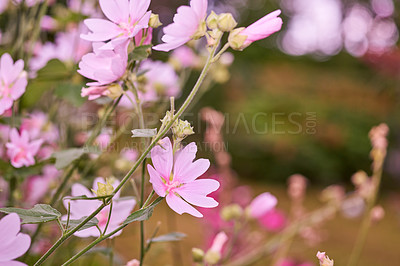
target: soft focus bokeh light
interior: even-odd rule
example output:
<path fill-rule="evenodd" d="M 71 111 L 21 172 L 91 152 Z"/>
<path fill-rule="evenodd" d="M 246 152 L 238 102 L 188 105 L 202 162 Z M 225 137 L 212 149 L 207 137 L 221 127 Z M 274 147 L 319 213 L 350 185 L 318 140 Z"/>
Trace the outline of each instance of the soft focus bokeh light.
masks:
<path fill-rule="evenodd" d="M 301 55 L 312 54 L 323 57 L 335 55 L 343 48 L 350 54 L 357 57 L 362 56 L 368 52 L 375 53 L 382 53 L 391 49 L 396 43 L 398 39 L 398 29 L 393 19 L 394 7 L 392 0 L 373 0 L 367 4 L 356 3 L 351 5 L 343 3 L 339 0 L 283 0 L 281 5 L 285 13 L 289 18 L 286 31 L 281 35 L 281 47 L 284 52 L 290 55 L 300 56 Z"/>

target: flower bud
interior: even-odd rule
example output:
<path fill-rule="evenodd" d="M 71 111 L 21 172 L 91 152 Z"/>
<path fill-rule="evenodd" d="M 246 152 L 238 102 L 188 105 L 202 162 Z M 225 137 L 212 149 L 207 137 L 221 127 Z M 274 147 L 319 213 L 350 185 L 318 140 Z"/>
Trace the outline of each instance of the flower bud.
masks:
<path fill-rule="evenodd" d="M 177 139 L 183 139 L 186 137 L 195 133 L 189 122 L 185 120 L 185 121 L 179 119 L 176 123 L 175 122 L 172 128 L 172 131 L 174 135 Z"/>
<path fill-rule="evenodd" d="M 329 258 L 326 254 L 325 252 L 319 252 L 319 250 L 316 256 L 319 260 L 320 262 L 320 266 L 332 266 L 334 265 L 334 261 L 330 259 Z"/>
<path fill-rule="evenodd" d="M 232 204 L 227 206 L 222 209 L 220 214 L 222 219 L 226 221 L 234 220 L 240 218 L 243 214 L 243 210 L 240 205 L 236 204 Z"/>
<path fill-rule="evenodd" d="M 372 208 L 371 211 L 370 216 L 371 214 L 371 220 L 374 222 L 378 222 L 384 218 L 385 212 L 382 206 L 376 206 Z"/>
<path fill-rule="evenodd" d="M 210 250 L 205 254 L 204 261 L 207 263 L 211 265 L 214 265 L 218 263 L 221 258 L 221 254 L 218 252 L 211 250 Z"/>
<path fill-rule="evenodd" d="M 106 95 L 112 99 L 116 99 L 121 96 L 121 95 L 123 92 L 123 90 L 120 84 L 116 83 L 115 84 L 111 84 L 108 88 L 109 94 Z"/>
<path fill-rule="evenodd" d="M 207 31 L 206 21 L 205 23 L 205 21 L 201 21 L 199 25 L 197 31 L 193 34 L 192 38 L 195 40 L 199 39 L 205 35 Z"/>
<path fill-rule="evenodd" d="M 240 35 L 240 32 L 244 30 L 245 28 L 241 27 L 243 28 L 238 28 L 231 31 L 229 36 L 228 38 L 228 42 L 231 48 L 235 50 L 239 50 L 240 51 L 247 47 L 247 45 L 245 45 L 246 39 L 247 41 L 247 36 L 243 35 Z"/>
<path fill-rule="evenodd" d="M 209 29 L 213 30 L 217 28 L 218 28 L 218 15 L 213 11 L 212 10 L 206 21 L 207 25 Z"/>
<path fill-rule="evenodd" d="M 202 249 L 196 248 L 192 248 L 192 257 L 195 263 L 196 262 L 203 262 L 204 256 L 204 251 Z"/>
<path fill-rule="evenodd" d="M 233 17 L 231 13 L 223 13 L 218 16 L 218 27 L 221 31 L 225 32 L 229 32 L 233 30 L 237 25 L 237 23 L 236 21 Z"/>
<path fill-rule="evenodd" d="M 353 184 L 358 187 L 359 186 L 363 185 L 368 179 L 368 178 L 367 174 L 363 171 L 359 171 L 355 173 L 351 178 Z"/>
<path fill-rule="evenodd" d="M 97 191 L 96 191 L 92 189 L 92 190 L 98 197 L 102 197 L 106 196 L 111 195 L 114 189 L 112 185 L 114 182 L 113 178 L 106 178 L 106 184 L 105 184 L 98 182 L 97 185 L 98 187 Z"/>
<path fill-rule="evenodd" d="M 156 28 L 160 27 L 162 24 L 159 19 L 159 15 L 158 14 L 154 14 L 152 13 L 149 20 L 149 25 L 150 27 L 155 29 Z"/>

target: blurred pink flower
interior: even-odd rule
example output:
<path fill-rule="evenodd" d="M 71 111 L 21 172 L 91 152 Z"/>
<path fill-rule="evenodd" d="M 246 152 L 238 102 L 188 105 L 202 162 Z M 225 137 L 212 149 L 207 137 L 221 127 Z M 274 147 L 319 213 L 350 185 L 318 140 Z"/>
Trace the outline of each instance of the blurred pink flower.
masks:
<path fill-rule="evenodd" d="M 281 13 L 281 10 L 277 10 L 271 13 L 270 13 L 244 29 L 238 33 L 241 35 L 248 36 L 244 43 L 244 47 L 248 46 L 252 43 L 259 40 L 266 38 L 272 34 L 280 30 L 283 24 L 282 19 L 278 17 Z"/>
<path fill-rule="evenodd" d="M 81 97 L 87 97 L 88 95 L 88 100 L 94 100 L 99 98 L 103 96 L 106 96 L 110 94 L 110 91 L 108 90 L 108 86 L 91 86 L 87 88 L 82 88 L 81 93 Z"/>
<path fill-rule="evenodd" d="M 19 60 L 14 63 L 12 58 L 7 52 L 1 56 L 0 63 L 0 116 L 7 110 L 11 108 L 14 101 L 21 97 L 24 93 L 27 85 L 27 75 L 25 71 L 23 71 L 24 65 L 24 60 Z"/>
<path fill-rule="evenodd" d="M 132 261 L 127 262 L 126 266 L 140 266 L 140 261 L 139 261 L 135 259 L 131 260 Z"/>
<path fill-rule="evenodd" d="M 86 83 L 89 86 L 99 86 L 109 84 L 116 81 L 122 77 L 125 73 L 128 61 L 127 48 L 128 42 L 126 42 L 117 46 L 116 46 L 114 51 L 106 50 L 102 50 L 98 49 L 104 44 L 102 43 L 94 43 L 93 46 L 94 52 L 84 55 L 80 63 L 78 72 L 82 75 L 90 79 L 95 80 L 95 82 Z"/>
<path fill-rule="evenodd" d="M 36 111 L 31 113 L 28 118 L 23 118 L 20 128 L 21 131 L 26 131 L 29 133 L 30 139 L 35 139 L 40 138 L 49 143 L 55 143 L 59 138 L 59 132 L 55 125 L 50 122 L 47 114 L 40 112 Z"/>
<path fill-rule="evenodd" d="M 211 179 L 196 179 L 206 172 L 210 165 L 209 159 L 199 159 L 194 161 L 197 151 L 197 145 L 193 142 L 182 149 L 173 154 L 173 148 L 170 139 L 167 137 L 160 141 L 158 146 L 154 147 L 151 152 L 151 156 L 154 167 L 150 165 L 147 166 L 150 176 L 150 180 L 156 193 L 162 197 L 166 197 L 166 201 L 170 208 L 179 214 L 187 213 L 197 217 L 204 217 L 201 213 L 189 204 L 206 208 L 212 208 L 219 205 L 213 198 L 206 196 L 210 193 L 218 189 L 220 185 L 218 181 Z"/>
<path fill-rule="evenodd" d="M 109 233 L 116 229 L 130 214 L 137 202 L 133 199 L 120 199 L 120 193 L 117 193 L 113 199 L 113 206 L 109 225 L 106 232 Z M 67 210 L 68 208 L 68 201 L 70 201 L 71 211 L 71 219 L 79 219 L 89 214 L 98 208 L 103 203 L 98 200 L 64 200 L 64 205 Z M 95 197 L 97 196 L 84 186 L 77 183 L 71 187 L 71 196 L 74 197 L 85 195 L 88 197 Z M 110 210 L 110 206 L 108 205 L 95 217 L 99 220 L 98 226 L 103 232 L 106 226 Z M 99 237 L 99 232 L 96 227 L 92 227 L 75 233 L 76 236 L 84 238 L 92 236 L 95 237 Z M 97 192 L 98 186 L 98 182 L 105 184 L 106 182 L 103 177 L 99 177 L 94 180 L 93 186 L 93 190 Z M 113 186 L 114 187 L 118 186 L 119 181 L 114 181 Z M 110 238 L 120 235 L 122 231 L 120 231 Z"/>
<path fill-rule="evenodd" d="M 265 228 L 269 231 L 276 232 L 277 232 L 284 228 L 286 224 L 286 218 L 284 213 L 280 210 L 274 208 L 274 209 L 271 210 L 267 212 L 262 216 L 258 218 L 259 223 Z"/>
<path fill-rule="evenodd" d="M 24 187 L 24 193 L 25 197 L 24 201 L 28 203 L 33 206 L 35 204 L 40 202 L 40 201 L 47 192 L 50 186 L 51 182 L 55 180 L 61 173 L 52 165 L 48 165 L 43 167 L 43 174 L 29 177 L 26 181 Z"/>
<path fill-rule="evenodd" d="M 192 49 L 186 46 L 181 46 L 173 51 L 171 55 L 171 59 L 179 63 L 180 67 L 184 68 L 191 67 L 195 67 L 199 64 L 199 59 Z"/>
<path fill-rule="evenodd" d="M 209 250 L 216 252 L 219 254 L 223 253 L 222 252 L 223 247 L 228 240 L 228 237 L 225 232 L 219 232 L 215 237 L 212 243 L 212 245 Z"/>
<path fill-rule="evenodd" d="M 0 14 L 4 12 L 4 11 L 7 7 L 9 2 L 9 0 L 0 0 Z"/>
<path fill-rule="evenodd" d="M 42 29 L 44 30 L 51 31 L 56 29 L 57 27 L 57 21 L 53 18 L 50 16 L 46 15 L 42 17 L 40 24 Z"/>
<path fill-rule="evenodd" d="M 111 135 L 112 131 L 110 130 L 105 130 L 96 138 L 95 143 L 96 144 L 102 149 L 106 149 L 107 147 L 110 143 L 111 139 Z"/>
<path fill-rule="evenodd" d="M 148 28 L 148 24 L 151 13 L 148 9 L 150 4 L 150 0 L 100 0 L 99 2 L 102 10 L 105 15 L 110 21 L 102 19 L 86 19 L 84 22 L 91 32 L 87 34 L 82 34 L 81 38 L 89 41 L 98 42 L 106 41 L 111 39 L 111 41 L 104 45 L 101 49 L 113 49 L 118 45 L 127 41 L 128 41 L 143 29 Z"/>
<path fill-rule="evenodd" d="M 11 161 L 11 163 L 14 167 L 19 168 L 23 166 L 30 166 L 35 164 L 34 156 L 38 153 L 39 149 L 43 142 L 43 139 L 38 139 L 30 142 L 28 131 L 21 131 L 20 135 L 15 128 L 10 131 L 10 142 L 6 143 L 7 150 L 7 154 Z"/>
<path fill-rule="evenodd" d="M 174 22 L 163 29 L 164 34 L 165 34 L 162 38 L 163 44 L 160 44 L 153 47 L 154 50 L 163 51 L 167 52 L 171 50 L 175 49 L 183 45 L 192 39 L 200 29 L 200 35 L 203 30 L 201 29 L 205 19 L 207 10 L 208 4 L 207 0 L 191 0 L 190 6 L 180 6 L 177 11 L 173 19 Z"/>
<path fill-rule="evenodd" d="M 121 156 L 125 159 L 129 161 L 136 161 L 139 155 L 138 151 L 134 149 L 130 149 L 126 148 L 121 151 Z"/>
<path fill-rule="evenodd" d="M 250 209 L 250 215 L 255 218 L 259 218 L 266 214 L 266 213 L 270 211 L 276 206 L 277 202 L 277 201 L 276 197 L 269 193 L 268 191 L 257 196 L 251 203 L 249 207 Z"/>
<path fill-rule="evenodd" d="M 15 213 L 11 213 L 4 217 L 0 221 L 0 265 L 5 266 L 21 266 L 26 264 L 14 260 L 22 255 L 29 249 L 31 242 L 30 237 L 26 234 L 20 233 L 21 227 L 20 220 L 19 216 Z"/>

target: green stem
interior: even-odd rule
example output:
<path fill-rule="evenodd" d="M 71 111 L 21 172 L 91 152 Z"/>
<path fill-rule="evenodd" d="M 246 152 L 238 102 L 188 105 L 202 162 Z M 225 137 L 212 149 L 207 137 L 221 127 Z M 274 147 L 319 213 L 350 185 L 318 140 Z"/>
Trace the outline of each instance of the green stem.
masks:
<path fill-rule="evenodd" d="M 140 264 L 142 266 L 145 253 L 144 238 L 144 221 L 140 221 Z M 142 208 L 144 204 L 144 190 L 145 174 L 146 162 L 146 158 L 143 162 L 142 166 L 141 181 L 141 191 L 140 208 Z"/>
<path fill-rule="evenodd" d="M 102 235 L 106 234 L 111 218 L 113 205 L 113 201 L 111 201 L 109 213 L 106 225 L 104 230 L 102 234 L 104 234 Z"/>

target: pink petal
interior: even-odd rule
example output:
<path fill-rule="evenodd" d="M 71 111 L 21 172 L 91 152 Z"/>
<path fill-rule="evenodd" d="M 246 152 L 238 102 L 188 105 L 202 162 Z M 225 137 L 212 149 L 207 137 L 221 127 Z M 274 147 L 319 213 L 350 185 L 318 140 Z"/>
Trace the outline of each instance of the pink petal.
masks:
<path fill-rule="evenodd" d="M 128 21 L 129 18 L 128 7 L 129 9 L 128 0 L 100 0 L 99 2 L 102 10 L 106 17 L 112 21 L 116 23 L 118 23 Z"/>
<path fill-rule="evenodd" d="M 165 197 L 166 191 L 167 190 L 161 176 L 159 174 L 151 165 L 147 165 L 147 167 L 150 177 L 150 182 L 153 186 L 154 191 L 160 196 L 163 197 Z"/>
<path fill-rule="evenodd" d="M 172 210 L 179 214 L 187 213 L 199 218 L 203 217 L 203 215 L 197 210 L 182 199 L 174 194 L 175 193 L 169 193 L 166 198 L 167 203 Z"/>
<path fill-rule="evenodd" d="M 166 137 L 160 141 L 160 145 L 155 146 L 151 151 L 151 157 L 154 167 L 159 174 L 165 179 L 169 179 L 172 170 L 173 160 L 173 150 L 171 142 L 169 138 L 167 137 Z M 161 145 L 162 147 L 159 146 Z"/>
<path fill-rule="evenodd" d="M 206 15 L 208 5 L 208 1 L 206 0 L 191 0 L 190 5 L 195 13 L 196 13 L 198 21 L 199 20 L 204 19 Z"/>
<path fill-rule="evenodd" d="M 148 9 L 150 5 L 151 0 L 130 0 L 130 8 L 129 6 L 131 20 L 134 22 L 136 22 L 140 20 L 144 15 Z"/>
<path fill-rule="evenodd" d="M 85 40 L 92 41 L 105 41 L 111 39 L 115 37 L 121 33 L 121 29 L 115 24 L 107 20 L 99 19 L 86 19 L 84 22 L 87 27 L 93 32 L 91 33 L 85 34 L 81 34 L 81 38 Z"/>
<path fill-rule="evenodd" d="M 1 241 L 0 242 L 0 247 L 6 240 L 6 242 L 10 240 L 17 235 L 20 231 L 20 220 L 19 216 L 15 213 L 11 213 L 6 216 L 0 220 L 0 237 Z"/>
<path fill-rule="evenodd" d="M 120 200 L 114 201 L 113 206 L 110 222 L 111 223 L 116 225 L 120 225 L 130 214 L 134 208 L 136 204 L 136 200 L 135 199 L 131 199 L 129 200 Z"/>
<path fill-rule="evenodd" d="M 217 180 L 211 179 L 199 179 L 183 185 L 180 189 L 181 192 L 182 190 L 186 193 L 196 194 L 205 196 L 212 192 L 216 191 L 220 186 L 220 184 Z"/>
<path fill-rule="evenodd" d="M 207 159 L 199 159 L 188 165 L 187 166 L 186 168 L 182 168 L 179 173 L 180 174 L 174 174 L 174 181 L 178 181 L 182 183 L 188 183 L 193 181 L 202 175 L 207 171 L 210 166 L 210 161 Z M 177 160 L 176 165 L 179 165 L 179 162 Z"/>
<path fill-rule="evenodd" d="M 19 78 L 13 85 L 11 92 L 12 99 L 15 100 L 19 99 L 25 92 L 26 88 L 26 87 L 28 83 L 26 78 Z"/>
<path fill-rule="evenodd" d="M 203 195 L 197 194 L 193 194 L 189 192 L 184 191 L 184 189 L 176 189 L 175 191 L 186 201 L 191 204 L 194 205 L 201 207 L 208 208 L 213 208 L 219 205 L 219 203 L 212 198 L 211 197 L 207 197 Z"/>
<path fill-rule="evenodd" d="M 186 38 L 184 39 L 180 39 L 179 41 L 175 42 L 172 43 L 172 42 L 160 44 L 153 47 L 152 49 L 159 51 L 169 52 L 170 51 L 179 47 L 183 45 L 187 42 L 190 41 L 190 38 Z"/>
<path fill-rule="evenodd" d="M 266 213 L 271 210 L 276 206 L 277 202 L 277 198 L 268 192 L 266 192 L 261 194 L 254 199 L 253 200 L 250 205 L 250 212 L 252 216 L 253 217 L 258 218 L 262 216 Z"/>
<path fill-rule="evenodd" d="M 2 80 L 9 86 L 12 80 L 10 78 L 13 74 L 12 72 L 13 60 L 9 54 L 7 53 L 6 53 L 2 55 L 0 61 L 0 72 Z"/>
<path fill-rule="evenodd" d="M 0 266 L 26 266 L 27 264 L 17 261 L 7 261 L 3 262 L 0 262 Z"/>

